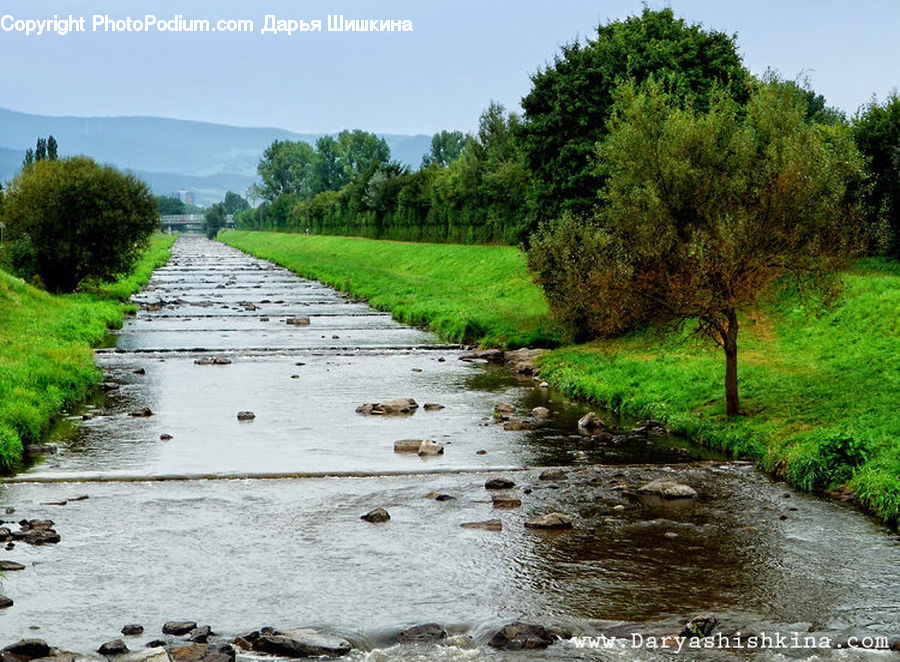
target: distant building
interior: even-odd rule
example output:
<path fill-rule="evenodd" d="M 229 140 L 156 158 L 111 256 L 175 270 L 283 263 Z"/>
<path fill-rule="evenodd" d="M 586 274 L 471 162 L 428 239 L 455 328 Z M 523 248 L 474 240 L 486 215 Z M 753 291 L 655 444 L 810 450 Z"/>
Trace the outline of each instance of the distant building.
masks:
<path fill-rule="evenodd" d="M 176 193 L 172 195 L 184 203 L 188 205 L 194 205 L 194 196 L 193 192 L 186 190 L 180 190 Z"/>

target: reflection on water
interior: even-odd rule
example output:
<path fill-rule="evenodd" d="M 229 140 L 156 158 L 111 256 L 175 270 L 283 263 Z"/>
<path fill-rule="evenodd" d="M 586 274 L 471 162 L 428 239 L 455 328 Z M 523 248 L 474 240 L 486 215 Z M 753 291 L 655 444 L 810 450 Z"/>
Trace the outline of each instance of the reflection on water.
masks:
<path fill-rule="evenodd" d="M 567 641 L 542 652 L 503 653 L 485 646 L 498 627 L 517 618 L 568 628 L 573 634 L 672 634 L 693 614 L 711 612 L 721 621 L 717 632 L 899 633 L 900 544 L 886 530 L 854 511 L 774 485 L 744 464 L 732 462 L 673 437 L 630 434 L 634 421 L 600 413 L 619 433 L 612 442 L 577 433 L 577 421 L 588 408 L 496 367 L 458 361 L 461 351 L 435 345 L 435 339 L 326 289 L 206 239 L 185 237 L 176 244 L 173 260 L 139 298 L 146 308 L 121 331 L 118 347 L 148 351 L 102 352 L 97 361 L 118 386 L 58 431 L 59 452 L 28 472 L 34 477 L 355 471 L 413 471 L 419 475 L 269 480 L 15 484 L 0 485 L 0 505 L 17 508 L 8 519 L 51 518 L 63 539 L 58 546 L 17 545 L 4 556 L 28 566 L 0 580 L 0 591 L 14 598 L 15 607 L 0 611 L 0 645 L 30 635 L 83 653 L 116 636 L 124 623 L 143 623 L 146 635 L 127 642 L 134 649 L 157 637 L 163 621 L 189 617 L 229 637 L 267 624 L 277 627 L 318 626 L 351 639 L 356 660 L 671 660 L 672 652 L 618 648 L 584 651 Z M 354 413 L 358 404 L 405 396 L 446 407 L 405 417 L 367 417 Z M 515 481 L 521 508 L 494 509 L 484 483 L 492 467 L 520 467 L 503 473 Z M 442 646 L 394 646 L 400 628 L 427 622 L 441 623 L 451 636 Z M 696 488 L 697 499 L 663 501 L 637 495 L 637 487 L 665 475 Z M 394 440 L 427 437 L 445 445 L 445 455 L 427 459 L 392 452 Z M 549 535 L 524 528 L 527 518 L 552 511 L 572 515 L 574 530 Z M 512 402 L 530 429 L 509 432 L 491 416 L 498 401 Z M 855 659 L 834 651 L 768 651 L 757 659 Z M 744 659 L 746 653 L 688 652 L 682 659 Z M 502 532 L 462 529 L 460 523 L 502 519 Z M 391 520 L 375 526 L 359 519 L 376 506 L 388 509 Z M 540 480 L 541 466 L 566 467 L 566 480 Z M 194 359 L 223 354 L 229 365 L 196 365 Z M 285 318 L 309 313 L 309 327 L 288 327 Z M 236 412 L 250 409 L 257 415 L 251 423 L 238 422 Z M 536 405 L 552 410 L 547 420 L 530 415 Z M 130 411 L 150 407 L 154 416 L 134 418 Z M 432 492 L 453 496 L 442 502 L 425 496 Z M 84 494 L 89 499 L 52 505 Z"/>

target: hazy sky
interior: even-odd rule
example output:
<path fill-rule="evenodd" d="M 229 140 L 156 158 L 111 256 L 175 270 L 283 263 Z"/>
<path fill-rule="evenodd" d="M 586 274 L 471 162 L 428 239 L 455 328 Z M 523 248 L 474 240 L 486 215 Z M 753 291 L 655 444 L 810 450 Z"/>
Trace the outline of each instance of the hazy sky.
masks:
<path fill-rule="evenodd" d="M 529 88 L 529 73 L 550 60 L 561 44 L 592 33 L 598 23 L 640 12 L 643 3 L 633 0 L 176 0 L 67 0 L 1 0 L 0 14 L 23 19 L 73 14 L 87 18 L 87 34 L 26 36 L 13 32 L 0 32 L 0 106 L 36 113 L 59 115 L 155 115 L 250 126 L 276 126 L 303 132 L 331 132 L 348 126 L 393 133 L 430 133 L 445 128 L 473 129 L 480 112 L 492 98 L 514 108 Z M 804 72 L 830 103 L 852 113 L 875 93 L 882 97 L 900 85 L 900 0 L 649 0 L 650 7 L 671 6 L 677 14 L 710 28 L 736 34 L 747 66 L 757 74 L 772 66 L 791 79 Z M 93 13 L 118 18 L 153 14 L 162 19 L 180 14 L 187 18 L 250 18 L 256 23 L 253 34 L 106 33 L 89 31 Z M 259 35 L 267 12 L 282 18 L 324 18 L 337 13 L 350 18 L 411 18 L 415 32 Z"/>

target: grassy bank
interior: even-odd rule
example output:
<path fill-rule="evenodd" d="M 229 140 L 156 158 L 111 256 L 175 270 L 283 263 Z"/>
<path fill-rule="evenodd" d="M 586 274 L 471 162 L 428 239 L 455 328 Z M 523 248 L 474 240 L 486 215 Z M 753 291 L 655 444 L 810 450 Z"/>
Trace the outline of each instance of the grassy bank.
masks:
<path fill-rule="evenodd" d="M 91 347 L 103 339 L 108 329 L 121 326 L 124 309 L 121 303 L 148 281 L 153 270 L 167 261 L 174 236 L 156 235 L 131 274 L 112 283 L 96 283 L 86 287 L 85 291 L 70 295 L 52 296 L 0 271 L 0 469 L 8 471 L 20 463 L 23 444 L 38 442 L 57 413 L 84 399 L 97 384 L 102 374 L 94 364 Z"/>
<path fill-rule="evenodd" d="M 286 267 L 302 276 L 318 280 L 368 300 L 374 308 L 391 311 L 402 322 L 431 328 L 448 340 L 502 346 L 557 345 L 559 338 L 548 318 L 548 308 L 542 293 L 533 283 L 521 251 L 513 247 L 411 243 L 325 236 L 239 231 L 229 231 L 218 235 L 223 242 Z"/>
<path fill-rule="evenodd" d="M 897 407 L 900 379 L 900 270 L 896 261 L 864 260 L 844 276 L 843 295 L 827 310 L 804 307 L 788 294 L 742 320 L 739 368 L 742 402 L 750 416 L 729 421 L 724 416 L 724 358 L 718 346 L 689 334 L 664 338 L 649 330 L 623 338 L 558 349 L 543 359 L 541 375 L 569 393 L 625 413 L 664 420 L 672 428 L 704 444 L 757 460 L 762 468 L 783 477 L 802 489 L 816 492 L 848 484 L 867 508 L 894 525 L 900 517 L 900 414 Z M 530 279 L 517 250 L 504 247 L 430 245 L 270 233 L 227 232 L 222 239 L 229 244 L 364 297 L 408 322 L 427 325 L 452 340 L 479 340 L 487 344 L 530 344 L 556 341 L 542 296 Z"/>

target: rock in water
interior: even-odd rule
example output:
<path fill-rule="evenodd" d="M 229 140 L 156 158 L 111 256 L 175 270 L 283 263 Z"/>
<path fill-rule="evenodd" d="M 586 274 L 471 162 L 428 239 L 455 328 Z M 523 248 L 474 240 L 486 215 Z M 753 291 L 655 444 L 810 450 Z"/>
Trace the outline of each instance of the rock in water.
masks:
<path fill-rule="evenodd" d="M 15 643 L 7 646 L 0 651 L 0 653 L 7 653 L 16 658 L 24 660 L 30 660 L 48 657 L 51 649 L 46 642 L 40 639 L 23 639 Z"/>
<path fill-rule="evenodd" d="M 672 478 L 664 477 L 653 480 L 637 489 L 638 494 L 648 494 L 657 496 L 665 499 L 694 498 L 698 496 L 697 492 L 689 486 L 684 484 L 678 483 Z"/>
<path fill-rule="evenodd" d="M 134 636 L 141 635 L 144 630 L 143 626 L 139 624 L 127 624 L 121 629 L 121 633 L 126 636 Z"/>
<path fill-rule="evenodd" d="M 485 488 L 489 490 L 495 490 L 508 489 L 515 487 L 515 483 L 511 480 L 504 478 L 490 478 L 485 483 Z"/>
<path fill-rule="evenodd" d="M 427 403 L 423 406 L 425 411 L 437 411 L 441 410 L 445 408 L 444 406 L 436 403 Z"/>
<path fill-rule="evenodd" d="M 533 416 L 540 418 L 545 418 L 550 415 L 550 411 L 547 407 L 539 406 L 534 408 L 533 408 L 531 412 Z"/>
<path fill-rule="evenodd" d="M 495 405 L 494 411 L 495 415 L 498 414 L 504 414 L 513 413 L 516 411 L 516 407 L 512 404 L 507 402 L 500 402 Z"/>
<path fill-rule="evenodd" d="M 425 440 L 419 439 L 405 439 L 394 442 L 394 452 L 403 453 L 418 453 Z"/>
<path fill-rule="evenodd" d="M 294 317 L 292 318 L 288 318 L 286 321 L 287 324 L 293 326 L 310 326 L 310 317 Z"/>
<path fill-rule="evenodd" d="M 568 515 L 557 512 L 551 513 L 535 517 L 528 520 L 525 524 L 525 528 L 544 529 L 572 529 L 572 520 Z"/>
<path fill-rule="evenodd" d="M 342 656 L 350 652 L 352 645 L 342 637 L 321 633 L 315 630 L 303 628 L 281 632 L 277 634 L 260 636 L 253 646 L 256 651 L 284 657 L 295 658 L 328 656 L 333 657 Z"/>
<path fill-rule="evenodd" d="M 520 507 L 522 504 L 521 500 L 514 494 L 500 492 L 492 494 L 492 504 L 495 509 L 511 509 Z"/>
<path fill-rule="evenodd" d="M 362 405 L 356 409 L 357 413 L 368 415 L 406 415 L 414 413 L 420 407 L 413 398 L 396 398 L 398 399 L 387 400 L 382 402 Z"/>
<path fill-rule="evenodd" d="M 97 650 L 98 653 L 109 656 L 114 655 L 121 655 L 130 651 L 122 639 L 115 639 L 101 645 Z"/>
<path fill-rule="evenodd" d="M 706 614 L 693 617 L 685 626 L 680 633 L 680 637 L 695 638 L 702 638 L 710 635 L 718 623 L 717 618 L 711 614 Z"/>
<path fill-rule="evenodd" d="M 12 561 L 4 560 L 0 560 L 0 571 L 20 571 L 25 569 L 24 565 Z"/>
<path fill-rule="evenodd" d="M 178 636 L 186 635 L 187 634 L 197 627 L 197 623 L 192 621 L 169 621 L 164 624 L 162 630 L 163 634 L 168 634 Z"/>
<path fill-rule="evenodd" d="M 544 649 L 557 642 L 557 636 L 552 633 L 542 626 L 517 621 L 505 626 L 494 635 L 489 642 L 490 647 L 506 650 L 525 650 Z"/>
<path fill-rule="evenodd" d="M 605 431 L 607 427 L 602 419 L 601 419 L 593 412 L 589 412 L 578 421 L 578 429 L 586 432 Z"/>
<path fill-rule="evenodd" d="M 143 407 L 143 408 L 130 412 L 131 417 L 149 417 L 153 415 L 152 410 L 148 407 Z"/>
<path fill-rule="evenodd" d="M 390 515 L 384 508 L 377 508 L 372 510 L 359 518 L 369 522 L 376 523 L 384 522 L 390 520 Z"/>
<path fill-rule="evenodd" d="M 417 644 L 437 642 L 447 638 L 447 632 L 438 624 L 430 623 L 405 629 L 399 632 L 398 637 L 398 643 L 410 643 Z"/>
<path fill-rule="evenodd" d="M 540 474 L 539 479 L 545 481 L 560 481 L 567 480 L 567 475 L 565 471 L 561 469 L 549 469 L 544 471 Z"/>
<path fill-rule="evenodd" d="M 188 635 L 188 640 L 194 643 L 206 643 L 212 634 L 211 628 L 208 626 L 202 626 L 192 629 Z"/>
<path fill-rule="evenodd" d="M 444 446 L 436 442 L 429 440 L 424 440 L 418 450 L 418 456 L 427 456 L 442 455 L 444 452 Z"/>
<path fill-rule="evenodd" d="M 491 520 L 476 522 L 469 522 L 460 524 L 461 528 L 476 529 L 480 529 L 494 531 L 502 531 L 502 521 L 499 519 L 493 519 Z"/>
<path fill-rule="evenodd" d="M 237 420 L 242 421 L 250 421 L 255 419 L 255 413 L 251 411 L 240 411 L 237 415 Z"/>

